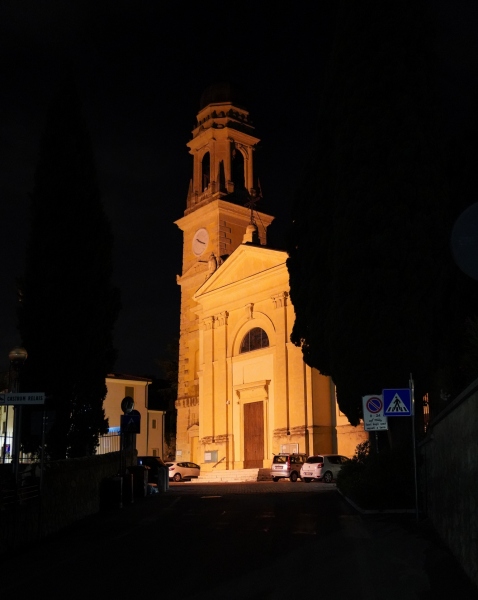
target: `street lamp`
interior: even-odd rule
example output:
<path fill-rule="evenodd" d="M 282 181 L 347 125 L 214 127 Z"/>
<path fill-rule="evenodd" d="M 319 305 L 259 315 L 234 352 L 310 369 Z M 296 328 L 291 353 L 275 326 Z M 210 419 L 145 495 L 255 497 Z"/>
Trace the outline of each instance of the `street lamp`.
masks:
<path fill-rule="evenodd" d="M 10 378 L 9 385 L 11 393 L 19 393 L 20 389 L 20 372 L 22 367 L 28 356 L 27 351 L 21 347 L 16 347 L 9 352 L 10 368 Z M 12 467 L 16 483 L 18 479 L 21 426 L 21 411 L 22 405 L 15 406 L 14 415 L 14 428 L 12 450 Z"/>

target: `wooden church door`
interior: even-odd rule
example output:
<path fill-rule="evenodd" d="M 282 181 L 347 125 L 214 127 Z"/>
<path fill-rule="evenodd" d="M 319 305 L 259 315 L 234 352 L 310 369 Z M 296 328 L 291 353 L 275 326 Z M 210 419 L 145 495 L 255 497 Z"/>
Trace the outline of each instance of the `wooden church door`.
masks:
<path fill-rule="evenodd" d="M 259 468 L 263 467 L 264 451 L 264 428 L 263 401 L 258 402 L 253 402 L 244 404 L 244 468 Z"/>

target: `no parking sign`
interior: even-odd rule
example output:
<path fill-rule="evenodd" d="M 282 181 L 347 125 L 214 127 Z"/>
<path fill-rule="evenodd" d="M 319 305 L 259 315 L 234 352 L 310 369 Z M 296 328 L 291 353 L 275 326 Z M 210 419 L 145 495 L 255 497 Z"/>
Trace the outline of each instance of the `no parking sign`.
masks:
<path fill-rule="evenodd" d="M 384 408 L 382 395 L 375 394 L 377 395 L 371 395 L 363 396 L 363 404 L 364 426 L 365 431 L 379 431 L 388 430 L 388 419 L 384 415 Z"/>

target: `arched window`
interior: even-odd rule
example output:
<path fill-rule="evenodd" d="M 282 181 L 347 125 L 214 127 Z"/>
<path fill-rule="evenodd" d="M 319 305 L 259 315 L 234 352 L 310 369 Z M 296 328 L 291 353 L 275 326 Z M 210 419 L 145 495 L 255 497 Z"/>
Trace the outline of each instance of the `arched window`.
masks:
<path fill-rule="evenodd" d="M 257 327 L 248 331 L 242 341 L 240 348 L 240 353 L 250 352 L 251 351 L 267 347 L 269 347 L 269 341 L 268 337 L 266 333 L 263 329 Z"/>
<path fill-rule="evenodd" d="M 246 189 L 245 186 L 245 179 L 244 158 L 243 153 L 232 144 L 231 153 L 231 178 L 234 183 L 234 188 L 236 192 L 240 192 Z"/>
<path fill-rule="evenodd" d="M 208 187 L 210 182 L 210 155 L 208 151 L 203 155 L 201 166 L 202 176 L 202 180 L 201 184 L 203 193 Z"/>

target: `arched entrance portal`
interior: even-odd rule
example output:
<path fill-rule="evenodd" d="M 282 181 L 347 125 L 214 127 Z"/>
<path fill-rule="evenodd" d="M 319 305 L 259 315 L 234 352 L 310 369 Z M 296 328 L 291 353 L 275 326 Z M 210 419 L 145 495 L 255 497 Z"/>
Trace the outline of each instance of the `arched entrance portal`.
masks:
<path fill-rule="evenodd" d="M 238 336 L 236 348 L 237 354 L 233 357 L 232 370 L 232 378 L 237 410 L 234 421 L 235 439 L 240 441 L 240 447 L 236 446 L 236 457 L 242 468 L 263 468 L 269 459 L 271 439 L 269 428 L 271 403 L 273 396 L 273 371 L 274 359 L 268 335 L 263 327 L 258 327 L 256 319 L 252 328 L 248 322 L 244 327 L 242 335 Z"/>

